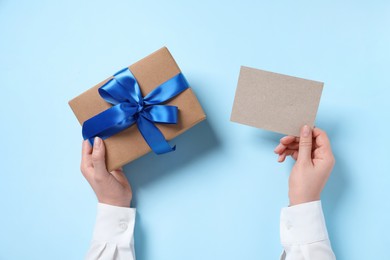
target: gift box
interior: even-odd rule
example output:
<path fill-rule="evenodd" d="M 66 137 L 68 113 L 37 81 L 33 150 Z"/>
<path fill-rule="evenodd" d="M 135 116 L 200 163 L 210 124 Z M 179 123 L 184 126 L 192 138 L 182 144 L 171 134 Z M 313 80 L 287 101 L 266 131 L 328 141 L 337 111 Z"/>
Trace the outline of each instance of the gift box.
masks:
<path fill-rule="evenodd" d="M 170 140 L 181 134 L 206 118 L 205 114 L 193 91 L 184 77 L 168 49 L 164 47 L 105 80 L 70 101 L 70 106 L 83 128 L 84 139 L 88 139 L 92 142 L 95 135 L 102 137 L 105 141 L 106 151 L 106 164 L 109 171 L 116 169 L 144 155 L 153 149 L 157 153 L 163 153 L 170 149 L 165 140 Z M 138 99 L 143 100 L 135 103 L 129 101 Z M 110 129 L 106 128 L 107 124 L 113 124 Z M 130 95 L 125 98 L 120 95 Z M 136 93 L 138 88 L 141 93 Z"/>

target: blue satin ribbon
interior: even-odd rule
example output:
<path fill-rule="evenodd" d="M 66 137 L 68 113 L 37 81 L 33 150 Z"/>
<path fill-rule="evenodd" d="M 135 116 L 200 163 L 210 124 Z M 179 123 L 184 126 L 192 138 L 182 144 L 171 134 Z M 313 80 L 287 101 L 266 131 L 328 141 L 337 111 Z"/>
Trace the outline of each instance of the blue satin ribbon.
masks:
<path fill-rule="evenodd" d="M 154 89 L 147 95 L 143 98 L 137 81 L 128 68 L 125 68 L 115 74 L 113 78 L 106 83 L 98 90 L 101 97 L 107 102 L 114 106 L 89 119 L 83 123 L 82 132 L 84 140 L 88 139 L 93 146 L 93 137 L 98 136 L 103 139 L 108 138 L 126 129 L 135 123 L 147 143 L 156 154 L 161 154 L 176 150 L 174 146 L 170 146 L 161 132 L 153 123 L 176 124 L 178 119 L 178 109 L 176 106 L 162 105 L 160 104 L 178 95 L 189 87 L 188 83 L 183 75 L 180 73 L 170 79 Z"/>

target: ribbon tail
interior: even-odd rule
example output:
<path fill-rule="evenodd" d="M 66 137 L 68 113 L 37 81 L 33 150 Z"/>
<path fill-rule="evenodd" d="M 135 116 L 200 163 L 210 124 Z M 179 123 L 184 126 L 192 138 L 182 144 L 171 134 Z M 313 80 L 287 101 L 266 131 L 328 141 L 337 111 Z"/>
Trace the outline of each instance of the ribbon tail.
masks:
<path fill-rule="evenodd" d="M 170 152 L 175 150 L 176 146 L 171 147 L 159 129 L 150 121 L 141 115 L 140 115 L 138 119 L 137 120 L 137 127 L 147 143 L 153 151 L 157 154 L 162 154 Z"/>
<path fill-rule="evenodd" d="M 124 109 L 122 104 L 118 104 L 85 121 L 82 127 L 82 132 L 84 140 L 88 139 L 92 146 L 94 137 L 98 136 L 104 140 L 122 131 L 130 126 L 136 122 L 132 114 L 135 113 L 131 110 L 136 110 L 136 108 L 132 108 Z"/>

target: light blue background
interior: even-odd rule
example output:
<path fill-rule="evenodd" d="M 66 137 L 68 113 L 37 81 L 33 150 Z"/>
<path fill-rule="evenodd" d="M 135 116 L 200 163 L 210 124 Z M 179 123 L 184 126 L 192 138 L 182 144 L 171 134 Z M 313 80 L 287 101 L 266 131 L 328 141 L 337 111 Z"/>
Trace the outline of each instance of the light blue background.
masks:
<path fill-rule="evenodd" d="M 22 1 L 0 0 L 1 151 L 0 210 L 0 259 L 82 259 L 89 246 L 96 214 L 96 198 L 79 171 L 81 129 L 69 107 L 67 101 L 117 71 L 165 45 L 169 48 L 195 91 L 208 116 L 207 120 L 174 140 L 178 151 L 162 156 L 150 154 L 126 166 L 125 170 L 133 187 L 137 218 L 135 232 L 137 260 L 244 259 L 278 259 L 281 248 L 279 241 L 279 213 L 281 207 L 287 205 L 287 183 L 292 161 L 279 165 L 272 151 L 281 135 L 229 122 L 240 65 L 244 65 L 325 82 L 316 125 L 328 131 L 337 161 L 336 166 L 323 194 L 324 209 L 331 241 L 338 259 L 388 259 L 390 207 L 388 187 L 390 183 L 388 123 L 389 117 L 390 3 L 386 1 L 205 1 Z"/>

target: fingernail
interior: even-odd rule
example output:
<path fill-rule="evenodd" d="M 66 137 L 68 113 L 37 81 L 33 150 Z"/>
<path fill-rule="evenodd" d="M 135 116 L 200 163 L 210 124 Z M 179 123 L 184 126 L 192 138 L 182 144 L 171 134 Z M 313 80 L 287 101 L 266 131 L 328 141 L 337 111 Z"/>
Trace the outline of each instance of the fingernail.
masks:
<path fill-rule="evenodd" d="M 304 137 L 308 137 L 310 133 L 310 130 L 309 126 L 305 125 L 304 126 L 302 130 L 302 136 Z"/>
<path fill-rule="evenodd" d="M 95 137 L 94 140 L 94 147 L 95 149 L 99 149 L 101 146 L 101 141 L 102 143 L 101 138 L 97 137 Z"/>

